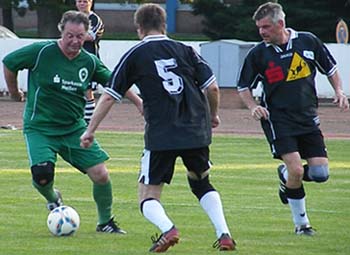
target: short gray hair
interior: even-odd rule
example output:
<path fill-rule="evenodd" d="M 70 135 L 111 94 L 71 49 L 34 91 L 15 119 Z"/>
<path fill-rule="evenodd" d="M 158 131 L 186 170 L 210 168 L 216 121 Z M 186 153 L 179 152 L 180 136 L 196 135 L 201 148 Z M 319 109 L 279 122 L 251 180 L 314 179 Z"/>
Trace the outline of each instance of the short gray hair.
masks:
<path fill-rule="evenodd" d="M 280 20 L 285 20 L 285 14 L 281 5 L 277 3 L 269 2 L 266 3 L 261 5 L 260 5 L 252 17 L 254 21 L 258 21 L 266 17 L 270 17 L 270 18 L 273 23 L 277 23 Z"/>

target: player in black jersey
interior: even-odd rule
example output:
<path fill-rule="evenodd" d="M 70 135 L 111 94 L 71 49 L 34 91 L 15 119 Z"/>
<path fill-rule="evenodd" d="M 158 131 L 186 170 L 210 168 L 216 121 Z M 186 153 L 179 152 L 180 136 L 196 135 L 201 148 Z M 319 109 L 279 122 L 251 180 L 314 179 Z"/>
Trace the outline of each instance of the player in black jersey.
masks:
<path fill-rule="evenodd" d="M 104 24 L 102 19 L 92 10 L 93 0 L 76 0 L 76 6 L 78 10 L 87 14 L 89 18 L 90 24 L 90 26 L 87 37 L 86 36 L 85 41 L 83 47 L 85 49 L 89 52 L 99 57 L 99 43 L 102 36 L 104 32 Z"/>
<path fill-rule="evenodd" d="M 255 46 L 247 55 L 240 73 L 238 81 L 238 90 L 241 97 L 255 119 L 260 120 L 263 129 L 269 143 L 274 157 L 281 159 L 285 162 L 278 167 L 278 174 L 281 182 L 279 193 L 282 203 L 289 204 L 295 226 L 295 233 L 299 235 L 311 235 L 315 233 L 310 224 L 305 207 L 305 193 L 302 180 L 307 181 L 323 182 L 327 181 L 329 174 L 327 154 L 323 136 L 319 126 L 319 118 L 317 114 L 318 101 L 315 84 L 315 76 L 317 70 L 326 75 L 335 92 L 335 103 L 343 110 L 349 110 L 349 102 L 342 89 L 342 84 L 334 59 L 324 44 L 313 34 L 306 32 L 298 32 L 290 28 L 285 28 L 285 15 L 281 5 L 269 2 L 259 6 L 253 17 L 263 41 Z M 263 91 L 259 107 L 253 98 L 251 90 L 261 81 Z M 307 160 L 304 166 L 302 160 Z"/>
<path fill-rule="evenodd" d="M 235 244 L 231 237 L 224 215 L 220 195 L 209 182 L 209 170 L 211 165 L 209 159 L 209 146 L 211 142 L 211 128 L 218 126 L 220 121 L 218 116 L 219 90 L 215 77 L 208 65 L 192 48 L 181 43 L 170 39 L 165 35 L 166 19 L 165 11 L 158 4 L 145 4 L 140 7 L 135 14 L 135 22 L 141 42 L 126 52 L 115 68 L 109 82 L 110 86 L 100 99 L 87 131 L 81 138 L 82 146 L 88 146 L 93 140 L 95 130 L 115 101 L 120 101 L 127 89 L 136 84 L 140 91 L 144 106 L 145 130 L 145 148 L 143 153 L 139 178 L 139 196 L 140 208 L 144 217 L 160 229 L 162 233 L 150 248 L 150 252 L 164 252 L 179 241 L 179 232 L 165 212 L 160 200 L 161 193 L 164 183 L 170 183 L 173 175 L 176 158 L 181 157 L 187 169 L 188 181 L 192 191 L 211 220 L 215 228 L 218 239 L 215 243 L 215 247 L 221 250 L 235 250 Z"/>
<path fill-rule="evenodd" d="M 90 27 L 84 42 L 83 48 L 89 52 L 99 57 L 99 43 L 102 36 L 104 32 L 104 24 L 102 20 L 92 9 L 93 4 L 93 0 L 75 0 L 76 8 L 81 12 L 87 14 L 90 22 Z M 90 121 L 92 115 L 95 108 L 95 104 L 94 91 L 97 86 L 97 82 L 92 82 L 89 88 L 86 93 L 86 100 L 87 100 L 85 108 L 85 113 L 84 118 L 87 123 Z"/>

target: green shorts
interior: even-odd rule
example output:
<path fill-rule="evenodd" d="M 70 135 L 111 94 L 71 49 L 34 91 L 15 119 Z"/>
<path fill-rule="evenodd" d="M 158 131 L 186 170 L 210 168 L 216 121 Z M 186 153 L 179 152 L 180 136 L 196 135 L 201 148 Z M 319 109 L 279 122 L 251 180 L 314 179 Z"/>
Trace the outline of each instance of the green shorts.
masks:
<path fill-rule="evenodd" d="M 90 148 L 80 148 L 80 137 L 86 129 L 83 128 L 71 134 L 60 136 L 50 136 L 44 135 L 39 132 L 34 130 L 26 131 L 24 135 L 27 148 L 28 158 L 29 156 L 30 166 L 49 161 L 55 164 L 57 160 L 57 153 L 67 162 L 85 174 L 87 169 L 103 162 L 109 159 L 108 155 L 100 146 L 96 140 L 93 143 Z"/>

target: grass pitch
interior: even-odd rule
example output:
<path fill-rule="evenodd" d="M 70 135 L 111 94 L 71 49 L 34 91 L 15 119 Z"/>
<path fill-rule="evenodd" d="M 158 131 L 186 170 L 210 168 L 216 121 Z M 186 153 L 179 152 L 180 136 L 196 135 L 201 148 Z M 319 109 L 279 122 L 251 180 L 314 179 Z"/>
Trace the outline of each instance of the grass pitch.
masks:
<path fill-rule="evenodd" d="M 91 192 L 91 181 L 60 159 L 57 163 L 55 184 L 62 191 L 65 204 L 72 206 L 79 212 L 81 219 L 81 227 L 73 237 L 55 237 L 50 234 L 46 226 L 47 211 L 45 207 L 45 201 L 31 185 L 31 178 L 23 138 L 20 131 L 4 131 L 0 132 L 0 255 L 32 255 L 51 254 L 70 255 L 123 254 L 127 255 L 147 254 L 151 243 L 150 236 L 159 231 L 142 217 L 137 202 L 137 179 L 140 157 L 143 146 L 143 134 L 133 133 L 98 133 L 98 140 L 111 157 L 107 163 L 113 184 L 114 200 L 113 210 L 119 223 L 128 233 L 124 236 L 95 233 L 96 211 Z M 211 149 L 211 158 L 214 164 L 211 173 L 211 181 L 221 195 L 225 213 L 231 232 L 238 244 L 237 249 L 232 254 L 248 255 L 273 254 L 293 255 L 297 254 L 310 255 L 350 254 L 350 140 L 326 140 L 330 158 L 331 178 L 326 184 L 306 183 L 308 214 L 312 224 L 317 230 L 317 237 L 299 237 L 294 234 L 289 207 L 281 204 L 277 195 L 278 185 L 276 170 L 279 162 L 272 159 L 265 138 L 251 138 L 226 135 L 215 135 Z M 181 236 L 180 243 L 168 251 L 169 254 L 217 254 L 216 250 L 211 247 L 216 238 L 213 227 L 199 205 L 196 198 L 190 193 L 181 159 L 178 162 L 172 184 L 165 187 L 162 198 L 164 207 L 180 231 Z"/>

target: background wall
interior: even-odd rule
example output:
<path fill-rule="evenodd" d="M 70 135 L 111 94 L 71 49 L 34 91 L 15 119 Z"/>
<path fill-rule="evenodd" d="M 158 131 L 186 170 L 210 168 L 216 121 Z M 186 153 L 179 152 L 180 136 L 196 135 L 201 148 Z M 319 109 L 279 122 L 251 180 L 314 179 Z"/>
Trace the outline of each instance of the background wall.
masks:
<path fill-rule="evenodd" d="M 124 41 L 102 40 L 101 43 L 101 50 L 100 52 L 101 58 L 108 68 L 113 69 L 123 54 L 139 41 Z M 329 49 L 334 56 L 338 63 L 338 67 L 343 83 L 344 90 L 347 95 L 350 96 L 350 45 L 346 44 L 326 44 Z M 39 40 L 40 39 L 0 39 L 0 59 L 10 52 L 20 47 Z M 316 78 L 318 94 L 322 98 L 329 98 L 333 97 L 333 90 L 327 79 L 324 75 L 317 74 Z M 19 83 L 22 90 L 26 91 L 27 71 L 19 72 Z M 0 92 L 7 91 L 2 71 L 3 67 L 1 61 L 0 66 Z M 199 52 L 201 52 L 201 44 L 205 44 L 208 42 L 201 42 L 198 41 L 194 42 L 184 42 L 184 43 L 193 47 Z M 237 66 L 222 66 L 215 72 L 237 72 L 237 70 L 233 70 L 233 68 L 240 68 Z M 235 82 L 233 79 L 231 88 L 235 87 Z M 211 65 L 210 61 L 207 62 Z"/>

